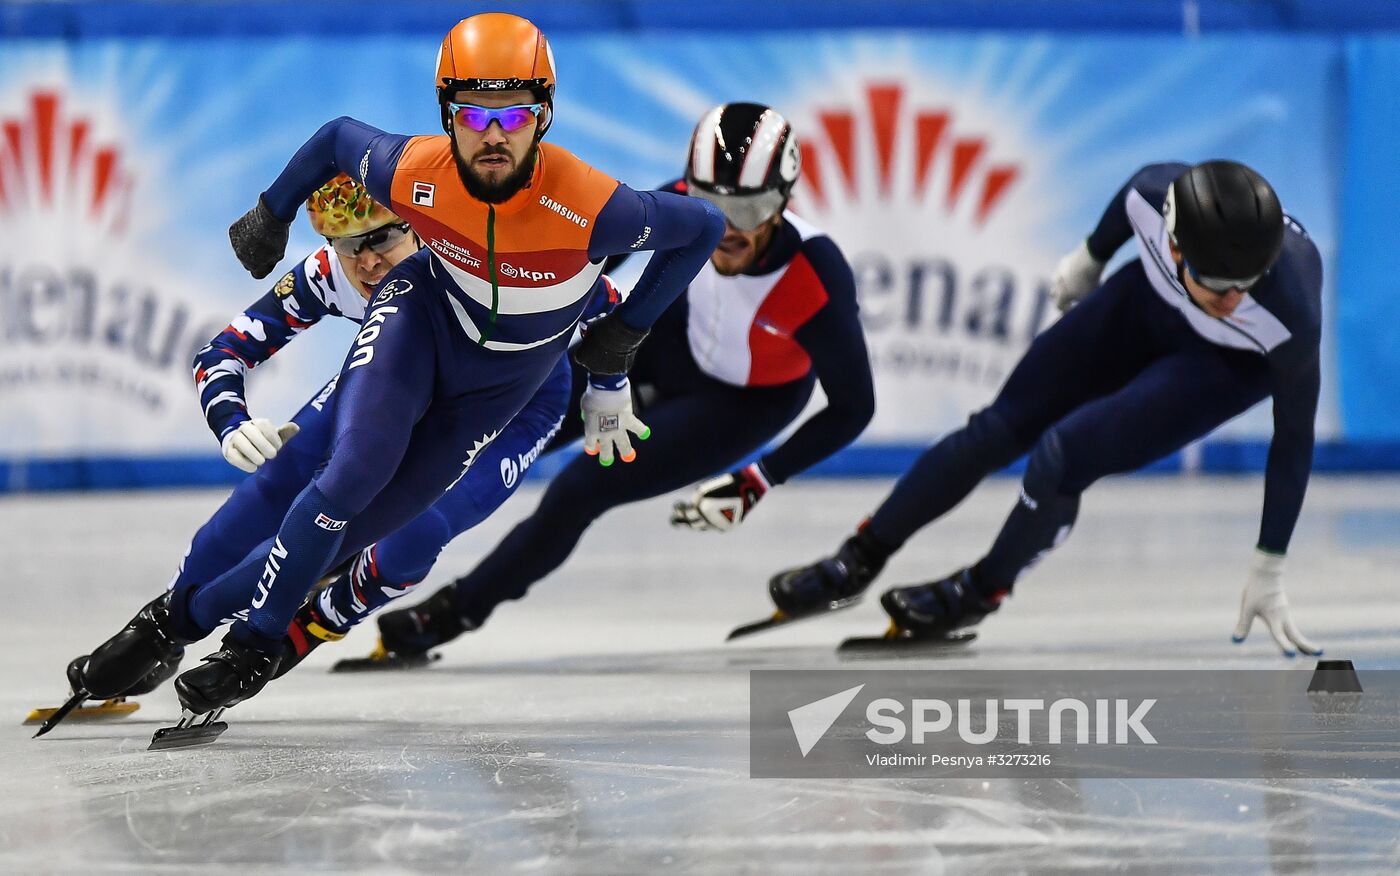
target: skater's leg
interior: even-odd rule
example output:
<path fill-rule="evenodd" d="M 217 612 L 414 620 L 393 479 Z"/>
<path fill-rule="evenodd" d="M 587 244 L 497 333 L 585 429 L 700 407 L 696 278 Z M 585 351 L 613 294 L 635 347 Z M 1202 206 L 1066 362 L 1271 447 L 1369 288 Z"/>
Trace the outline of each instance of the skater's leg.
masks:
<path fill-rule="evenodd" d="M 245 558 L 249 552 L 274 535 L 292 502 L 310 480 L 326 455 L 333 424 L 333 394 L 338 375 L 304 406 L 293 419 L 301 429 L 276 455 L 238 485 L 230 496 L 196 534 L 169 588 L 174 591 L 173 604 L 180 615 L 194 590 L 226 572 Z"/>
<path fill-rule="evenodd" d="M 412 295 L 401 295 L 372 309 L 342 369 L 336 391 L 334 438 L 326 465 L 297 495 L 280 525 L 260 569 L 255 559 L 246 559 L 224 575 L 199 588 L 190 601 L 192 608 L 207 601 L 206 591 L 253 586 L 247 619 L 233 624 L 231 636 L 269 650 L 280 648 L 282 636 L 310 587 L 331 564 L 345 536 L 348 522 L 362 511 L 393 477 L 433 396 L 435 357 L 430 311 Z M 406 263 L 391 271 L 391 276 L 404 271 Z"/>
<path fill-rule="evenodd" d="M 944 437 L 920 457 L 870 519 L 867 532 L 893 553 L 915 532 L 952 509 L 987 475 L 1013 462 L 1035 443 L 1046 428 L 1086 401 L 1116 390 L 1145 364 L 1144 332 L 1140 331 L 1139 285 L 1145 284 L 1141 266 L 1134 263 L 1114 274 L 1107 282 L 1034 340 L 990 406 L 972 416 L 966 426 Z"/>
<path fill-rule="evenodd" d="M 77 672 L 70 671 L 70 680 L 96 696 L 137 695 L 153 690 L 177 670 L 186 644 L 204 638 L 225 615 L 217 615 L 204 621 L 190 614 L 187 598 L 195 593 L 195 586 L 227 571 L 271 533 L 300 488 L 305 485 L 323 455 L 329 431 L 329 417 L 323 413 L 335 380 L 294 418 L 302 430 L 252 476 L 245 479 L 196 536 L 180 572 L 167 591 L 147 605 L 121 631 L 91 653 L 74 662 Z M 239 591 L 239 605 L 247 605 L 249 588 Z"/>
<path fill-rule="evenodd" d="M 334 534 L 343 536 L 332 543 L 315 577 L 361 555 L 370 544 L 403 530 L 403 536 L 391 554 L 396 576 L 412 573 L 414 564 L 430 565 L 437 552 L 451 538 L 453 522 L 436 505 L 424 510 L 424 505 L 439 496 L 438 504 L 468 481 L 470 474 L 461 477 L 462 447 L 469 447 L 491 428 L 480 424 L 472 413 L 476 406 L 468 404 L 458 409 L 434 408 L 418 423 L 391 481 L 346 525 Z M 255 603 L 265 600 L 264 591 L 282 575 L 289 548 L 279 535 L 252 549 L 237 566 L 197 590 L 187 604 L 192 618 L 207 629 L 237 617 L 249 607 L 249 593 Z M 336 599 L 348 605 L 359 598 L 345 584 Z M 463 506 L 450 509 L 467 516 L 471 510 Z M 493 445 L 489 445 L 477 456 L 484 457 Z M 261 606 L 254 605 L 250 616 Z M 494 477 L 499 480 L 499 464 Z"/>
<path fill-rule="evenodd" d="M 1066 539 L 1077 515 L 1080 494 L 1093 482 L 1107 475 L 1134 470 L 1177 450 L 1255 405 L 1268 395 L 1267 366 L 1262 358 L 1249 353 L 1219 349 L 1203 343 L 1155 362 L 1119 392 L 1081 407 L 1047 432 L 1033 452 L 1020 497 L 987 555 L 975 566 L 975 576 L 982 589 L 1009 590 L 1022 571 Z"/>
<path fill-rule="evenodd" d="M 1127 265 L 1060 320 L 1035 339 L 990 406 L 972 415 L 966 426 L 947 435 L 919 457 L 872 516 L 829 558 L 779 572 L 769 581 L 769 594 L 781 615 L 797 617 L 849 601 L 864 591 L 909 537 L 959 504 L 987 475 L 1007 465 L 1031 448 L 1050 425 L 1083 402 L 1114 391 L 1145 365 L 1152 350 L 1141 304 L 1146 281 L 1139 264 Z"/>
<path fill-rule="evenodd" d="M 1008 465 L 1024 453 L 1028 445 L 1011 431 L 995 404 L 972 415 L 966 426 L 947 435 L 927 450 L 899 480 L 890 494 L 871 517 L 866 528 L 869 534 L 890 553 L 898 550 L 909 537 L 959 504 L 987 475 Z"/>
<path fill-rule="evenodd" d="M 354 557 L 349 572 L 324 589 L 316 601 L 324 627 L 339 634 L 393 600 L 405 595 L 427 576 L 445 544 L 490 516 L 516 492 L 536 460 L 559 430 L 569 405 L 572 377 L 568 360 L 562 357 L 551 377 L 491 443 L 476 456 L 469 471 L 429 509 Z"/>
<path fill-rule="evenodd" d="M 928 584 L 895 588 L 882 595 L 882 603 L 898 628 L 923 635 L 940 635 L 976 622 L 998 607 L 1021 573 L 1066 539 L 1078 513 L 1080 493 L 1101 476 L 1136 469 L 1201 437 L 1264 398 L 1268 392 L 1267 364 L 1254 354 L 1212 347 L 1203 341 L 1155 361 L 1120 391 L 1082 406 L 1047 431 L 1033 451 L 1019 498 L 987 555 L 974 566 Z"/>
<path fill-rule="evenodd" d="M 1021 572 L 1066 539 L 1078 515 L 1080 500 L 1079 492 L 1063 492 L 1066 466 L 1061 429 L 1052 426 L 1042 437 L 1032 452 L 1017 503 L 1008 517 L 989 552 L 973 569 L 973 576 L 981 590 L 991 593 L 1008 592 Z"/>
<path fill-rule="evenodd" d="M 478 626 L 501 601 L 521 598 L 530 586 L 561 565 L 577 545 L 587 527 L 610 508 L 666 493 L 731 468 L 773 437 L 802 410 L 810 391 L 810 382 L 766 389 L 716 391 L 657 401 L 646 414 L 654 436 L 638 448 L 636 462 L 604 469 L 592 457 L 578 456 L 553 480 L 533 514 L 520 523 L 474 570 L 453 584 L 460 616 Z M 729 425 L 722 437 L 696 426 L 720 418 Z"/>

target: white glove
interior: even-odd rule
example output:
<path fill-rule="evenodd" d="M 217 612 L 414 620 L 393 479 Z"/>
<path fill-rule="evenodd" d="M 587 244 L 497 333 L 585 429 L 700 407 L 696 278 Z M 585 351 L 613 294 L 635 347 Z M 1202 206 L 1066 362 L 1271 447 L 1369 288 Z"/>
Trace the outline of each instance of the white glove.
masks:
<path fill-rule="evenodd" d="M 269 459 L 273 458 L 285 443 L 299 431 L 299 426 L 290 422 L 278 427 L 266 419 L 259 418 L 243 422 L 235 429 L 228 432 L 220 442 L 224 457 L 231 465 L 245 472 L 251 473 Z"/>
<path fill-rule="evenodd" d="M 1320 656 L 1323 650 L 1305 638 L 1296 627 L 1291 617 L 1288 601 L 1282 585 L 1281 576 L 1284 557 L 1256 549 L 1255 562 L 1242 596 L 1240 614 L 1232 639 L 1237 644 L 1244 641 L 1256 616 L 1260 618 L 1285 657 L 1293 658 L 1298 651 L 1311 656 Z"/>
<path fill-rule="evenodd" d="M 673 507 L 671 522 L 673 526 L 690 528 L 699 531 L 728 531 L 738 526 L 771 486 L 757 464 L 751 464 L 742 469 L 715 478 L 700 484 L 689 502 L 677 502 Z"/>
<path fill-rule="evenodd" d="M 1057 265 L 1051 283 L 1051 294 L 1060 312 L 1064 312 L 1095 289 L 1099 284 L 1105 263 L 1099 261 L 1092 256 L 1087 247 L 1087 242 L 1081 242 L 1079 246 L 1061 259 Z"/>
<path fill-rule="evenodd" d="M 627 432 L 635 433 L 641 441 L 650 437 L 650 429 L 634 415 L 629 382 L 624 379 L 619 389 L 601 389 L 589 383 L 581 398 L 581 410 L 584 423 L 584 452 L 590 455 L 597 455 L 602 466 L 611 466 L 614 461 L 614 453 L 626 463 L 633 461 L 636 455 Z"/>

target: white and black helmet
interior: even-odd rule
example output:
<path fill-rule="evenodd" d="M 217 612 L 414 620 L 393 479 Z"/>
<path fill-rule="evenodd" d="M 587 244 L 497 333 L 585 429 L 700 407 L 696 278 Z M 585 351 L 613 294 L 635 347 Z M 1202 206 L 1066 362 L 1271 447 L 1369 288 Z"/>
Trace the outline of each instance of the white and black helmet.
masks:
<path fill-rule="evenodd" d="M 1248 166 L 1228 160 L 1214 160 L 1195 165 L 1180 175 L 1169 188 L 1164 213 L 1167 229 L 1196 282 L 1221 293 L 1232 288 L 1249 289 L 1267 272 L 1279 255 L 1284 237 L 1284 213 L 1275 191 L 1264 178 Z"/>
<path fill-rule="evenodd" d="M 800 152 L 792 127 L 780 113 L 764 105 L 740 102 L 721 105 L 707 112 L 698 124 L 692 137 L 686 179 L 689 193 L 712 202 L 724 213 L 730 225 L 741 231 L 751 231 L 783 209 L 800 174 Z"/>

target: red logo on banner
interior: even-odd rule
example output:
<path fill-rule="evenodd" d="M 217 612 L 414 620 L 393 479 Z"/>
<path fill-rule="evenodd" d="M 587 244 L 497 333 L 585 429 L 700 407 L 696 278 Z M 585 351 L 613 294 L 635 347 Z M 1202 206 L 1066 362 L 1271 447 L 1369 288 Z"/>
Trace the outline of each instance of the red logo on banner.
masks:
<path fill-rule="evenodd" d="M 870 83 L 865 88 L 864 119 L 858 123 L 857 112 L 849 109 L 818 110 L 815 115 L 824 138 L 807 131 L 801 141 L 802 181 L 799 185 L 800 198 L 819 210 L 830 202 L 834 186 L 843 185 L 848 193 L 863 197 L 868 193 L 859 191 L 858 162 L 873 162 L 878 186 L 875 196 L 887 200 L 892 192 L 899 151 L 912 149 L 913 179 L 899 183 L 912 186 L 918 200 L 940 197 L 944 210 L 950 214 L 966 199 L 975 199 L 975 222 L 981 226 L 1001 202 L 1020 174 L 1019 165 L 989 160 L 989 143 L 986 137 L 958 134 L 954 114 L 948 109 L 917 109 L 911 113 L 904 111 L 905 91 L 899 83 Z M 947 166 L 946 186 L 941 193 L 933 189 L 936 170 L 941 164 Z"/>
<path fill-rule="evenodd" d="M 65 211 L 86 224 L 114 234 L 123 233 L 131 201 L 133 178 L 123 165 L 120 154 L 115 146 L 96 142 L 91 118 L 68 117 L 59 94 L 48 89 L 31 92 L 26 113 L 0 121 L 0 217 L 33 212 Z"/>

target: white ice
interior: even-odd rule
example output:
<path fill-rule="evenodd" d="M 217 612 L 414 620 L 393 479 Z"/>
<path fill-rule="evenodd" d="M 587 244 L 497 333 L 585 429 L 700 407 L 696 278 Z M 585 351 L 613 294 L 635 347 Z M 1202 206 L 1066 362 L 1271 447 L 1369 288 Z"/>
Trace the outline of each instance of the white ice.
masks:
<path fill-rule="evenodd" d="M 13 716 L 0 738 L 0 869 L 15 872 L 300 872 L 304 871 L 621 873 L 690 872 L 1073 873 L 1103 869 L 1132 873 L 1400 872 L 1400 782 L 1192 780 L 754 780 L 748 773 L 748 670 L 759 668 L 841 667 L 832 647 L 845 636 L 878 633 L 884 624 L 877 602 L 730 646 L 721 641 L 730 627 L 766 614 L 765 582 L 771 573 L 830 551 L 885 492 L 887 482 L 794 483 L 771 494 L 741 531 L 721 537 L 673 531 L 665 524 L 670 498 L 623 508 L 595 524 L 568 565 L 457 644 L 429 671 L 384 676 L 329 675 L 332 660 L 368 652 L 375 637 L 369 624 L 227 715 L 232 728 L 211 747 L 147 753 L 150 733 L 179 714 L 168 685 L 123 723 L 67 723 L 40 741 L 20 721 L 29 708 L 61 700 L 66 661 L 103 640 L 164 586 L 190 534 L 222 497 L 208 491 L 11 497 L 0 500 L 6 570 L 0 713 Z M 1030 668 L 1233 668 L 1294 666 L 1305 679 L 1311 660 L 1284 661 L 1258 626 L 1244 646 L 1228 641 L 1259 521 L 1260 480 L 1136 477 L 1100 483 L 1088 495 L 1073 539 L 1029 574 L 971 648 L 931 658 L 859 666 Z M 1400 479 L 1315 479 L 1288 561 L 1287 582 L 1298 625 L 1336 657 L 1352 658 L 1360 670 L 1400 667 Z M 979 556 L 1014 499 L 1014 480 L 986 483 L 959 511 L 917 536 L 876 587 L 943 574 Z M 493 520 L 449 547 L 421 594 L 465 571 L 539 496 L 529 489 Z"/>

